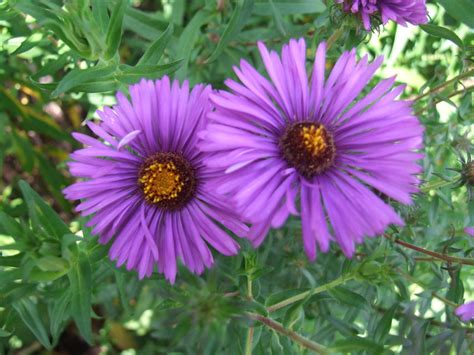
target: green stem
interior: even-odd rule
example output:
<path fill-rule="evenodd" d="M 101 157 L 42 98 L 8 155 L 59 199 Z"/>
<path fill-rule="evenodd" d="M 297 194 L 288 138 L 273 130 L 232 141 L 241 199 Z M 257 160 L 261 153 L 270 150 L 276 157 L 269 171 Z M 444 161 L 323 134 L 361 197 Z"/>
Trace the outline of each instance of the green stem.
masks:
<path fill-rule="evenodd" d="M 474 265 L 474 259 L 468 258 L 456 257 L 443 254 L 429 250 L 425 249 L 402 240 L 393 238 L 386 234 L 385 233 L 384 237 L 398 244 L 408 248 L 433 257 L 442 260 L 446 262 L 450 262 L 457 263 L 465 265 Z"/>
<path fill-rule="evenodd" d="M 246 343 L 245 350 L 245 355 L 251 355 L 252 353 L 253 342 L 254 328 L 253 326 L 250 326 L 247 333 Z M 252 300 L 253 298 L 252 284 L 252 280 L 250 275 L 247 275 L 247 296 L 249 300 Z"/>
<path fill-rule="evenodd" d="M 282 324 L 277 322 L 272 319 L 259 314 L 247 312 L 246 314 L 249 318 L 262 323 L 263 324 L 279 333 L 284 335 L 288 337 L 305 348 L 313 351 L 320 354 L 330 354 L 330 351 L 324 346 L 304 337 L 297 333 L 291 330 L 285 328 Z"/>
<path fill-rule="evenodd" d="M 461 90 L 456 91 L 448 95 L 447 98 L 451 98 L 458 95 L 462 94 L 466 94 L 470 92 L 474 91 L 474 86 L 469 86 L 471 87 L 461 89 Z M 425 107 L 415 112 L 415 116 L 418 116 L 430 107 L 432 107 L 445 100 L 441 99 L 440 99 L 435 101 L 429 105 L 425 105 Z"/>
<path fill-rule="evenodd" d="M 344 32 L 344 26 L 341 26 L 328 38 L 327 43 L 327 50 L 329 50 L 333 44 L 337 42 L 337 41 Z"/>
<path fill-rule="evenodd" d="M 420 188 L 421 192 L 426 193 L 430 191 L 430 190 L 437 189 L 451 185 L 454 182 L 450 181 L 438 180 L 440 181 L 432 182 L 425 184 Z"/>
<path fill-rule="evenodd" d="M 310 296 L 326 291 L 344 283 L 354 278 L 354 275 L 344 275 L 326 284 L 313 289 L 301 293 L 266 308 L 268 312 L 273 312 L 277 310 L 299 301 L 304 299 Z"/>
<path fill-rule="evenodd" d="M 423 98 L 439 91 L 443 88 L 447 86 L 464 78 L 474 75 L 474 69 L 472 69 L 455 77 L 445 82 L 426 92 L 425 93 L 418 96 L 413 101 L 417 101 Z"/>

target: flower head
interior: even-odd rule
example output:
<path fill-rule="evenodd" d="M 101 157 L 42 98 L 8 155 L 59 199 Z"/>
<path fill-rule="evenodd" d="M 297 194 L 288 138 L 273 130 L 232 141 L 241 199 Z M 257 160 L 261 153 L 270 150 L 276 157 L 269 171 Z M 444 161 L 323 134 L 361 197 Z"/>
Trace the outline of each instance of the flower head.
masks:
<path fill-rule="evenodd" d="M 390 20 L 394 21 L 401 25 L 406 26 L 407 22 L 415 25 L 427 23 L 427 12 L 425 0 L 336 0 L 336 3 L 343 3 L 343 7 L 344 11 L 360 15 L 364 25 L 364 28 L 369 31 L 371 28 L 371 17 L 378 16 L 384 25 Z"/>
<path fill-rule="evenodd" d="M 464 304 L 460 306 L 455 310 L 455 314 L 464 322 L 469 322 L 469 321 L 474 319 L 474 301 L 470 301 L 470 302 Z"/>
<path fill-rule="evenodd" d="M 238 251 L 238 245 L 220 226 L 224 226 L 239 235 L 245 234 L 247 227 L 239 221 L 228 203 L 224 203 L 209 183 L 212 173 L 202 162 L 206 154 L 197 151 L 197 132 L 205 126 L 211 106 L 208 97 L 212 90 L 209 86 L 197 85 L 191 92 L 186 81 L 181 87 L 177 81 L 171 83 L 167 76 L 155 82 L 143 80 L 139 83 L 130 87 L 131 102 L 121 93 L 117 94 L 117 105 L 97 112 L 101 119 L 100 124 L 89 122 L 88 126 L 100 139 L 96 139 L 77 132 L 73 136 L 87 147 L 70 154 L 73 161 L 69 163 L 71 174 L 82 179 L 64 190 L 67 199 L 82 200 L 77 209 L 84 216 L 93 215 L 87 225 L 93 227 L 93 233 L 99 235 L 101 244 L 113 240 L 109 254 L 119 265 L 126 264 L 127 269 L 137 269 L 141 278 L 151 274 L 155 265 L 172 283 L 175 279 L 178 257 L 193 272 L 200 273 L 214 262 L 208 244 L 223 254 L 232 255 Z"/>
<path fill-rule="evenodd" d="M 469 235 L 474 237 L 474 227 L 465 227 L 464 230 L 465 233 Z"/>
<path fill-rule="evenodd" d="M 258 44 L 270 80 L 261 75 L 245 59 L 235 71 L 242 84 L 229 79 L 225 82 L 232 92 L 221 91 L 210 96 L 217 109 L 209 114 L 210 122 L 202 135 L 201 149 L 209 153 L 205 160 L 206 164 L 215 170 L 217 191 L 233 196 L 244 218 L 253 224 L 248 236 L 255 247 L 261 244 L 270 228 L 282 226 L 290 214 L 301 215 L 304 246 L 308 257 L 313 260 L 316 256 L 317 246 L 323 251 L 328 251 L 330 241 L 336 241 L 347 256 L 353 255 L 356 243 L 362 243 L 364 236 L 379 236 L 390 223 L 402 225 L 403 221 L 384 200 L 389 197 L 406 204 L 411 204 L 411 194 L 418 191 L 419 180 L 415 175 L 422 171 L 416 162 L 423 155 L 415 151 L 422 147 L 422 127 L 417 118 L 412 115 L 411 102 L 395 99 L 403 91 L 403 86 L 393 87 L 394 77 L 381 81 L 370 92 L 362 93 L 382 62 L 382 57 L 369 64 L 367 56 L 357 62 L 355 51 L 347 52 L 340 57 L 328 77 L 325 76 L 326 43 L 319 44 L 311 77 L 306 73 L 306 43 L 302 39 L 283 46 L 281 60 L 277 52 L 269 52 L 263 43 Z"/>

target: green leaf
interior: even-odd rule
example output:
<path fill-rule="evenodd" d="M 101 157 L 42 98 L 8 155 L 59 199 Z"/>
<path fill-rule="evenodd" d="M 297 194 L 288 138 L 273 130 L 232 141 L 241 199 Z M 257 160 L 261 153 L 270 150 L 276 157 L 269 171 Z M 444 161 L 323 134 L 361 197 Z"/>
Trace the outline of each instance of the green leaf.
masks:
<path fill-rule="evenodd" d="M 69 315 L 67 311 L 67 307 L 71 300 L 71 291 L 67 288 L 62 295 L 58 298 L 52 298 L 53 302 L 49 305 L 50 331 L 52 335 L 53 339 L 53 343 L 56 343 L 60 336 L 62 331 L 62 325 Z"/>
<path fill-rule="evenodd" d="M 427 24 L 425 25 L 420 25 L 421 29 L 433 36 L 449 40 L 451 41 L 461 48 L 465 48 L 462 40 L 452 31 L 447 28 L 431 24 Z"/>
<path fill-rule="evenodd" d="M 64 197 L 61 190 L 65 187 L 66 181 L 63 175 L 60 170 L 51 163 L 43 154 L 37 153 L 37 159 L 41 176 L 49 190 L 52 194 L 57 202 L 60 204 L 63 209 L 67 211 L 71 208 L 69 203 Z"/>
<path fill-rule="evenodd" d="M 214 51 L 211 55 L 207 60 L 208 63 L 212 62 L 218 58 L 225 48 L 228 43 L 237 35 L 247 22 L 251 15 L 254 4 L 254 0 L 240 0 L 236 5 L 230 20 L 223 33 Z"/>
<path fill-rule="evenodd" d="M 23 230 L 20 224 L 13 218 L 8 215 L 2 211 L 0 211 L 0 232 L 8 235 L 16 239 L 20 239 L 20 238 L 23 234 Z"/>
<path fill-rule="evenodd" d="M 109 18 L 107 6 L 108 2 L 103 0 L 91 0 L 92 11 L 93 17 L 94 15 L 95 20 L 99 26 L 101 33 L 106 33 L 109 20 Z"/>
<path fill-rule="evenodd" d="M 287 36 L 287 32 L 285 24 L 279 9 L 274 4 L 273 0 L 269 0 L 270 6 L 275 23 L 278 30 L 283 36 Z"/>
<path fill-rule="evenodd" d="M 133 67 L 126 65 L 122 65 L 119 67 L 122 73 L 118 75 L 118 79 L 123 83 L 131 84 L 136 82 L 143 78 L 154 79 L 162 77 L 163 75 L 171 73 L 177 70 L 181 66 L 181 61 L 176 61 L 171 63 L 160 65 L 141 65 Z"/>
<path fill-rule="evenodd" d="M 81 252 L 77 257 L 77 261 L 68 274 L 72 294 L 71 301 L 71 310 L 72 316 L 81 334 L 88 343 L 92 345 L 91 313 L 91 292 L 92 288 L 91 273 L 91 267 L 87 255 Z"/>
<path fill-rule="evenodd" d="M 196 13 L 183 31 L 178 41 L 177 48 L 177 58 L 183 60 L 183 64 L 179 71 L 175 74 L 177 78 L 183 80 L 187 75 L 187 70 L 189 61 L 191 56 L 191 52 L 194 48 L 194 45 L 200 33 L 200 28 L 210 19 L 212 15 L 210 11 L 206 9 L 202 9 Z"/>
<path fill-rule="evenodd" d="M 138 34 L 144 38 L 151 40 L 155 40 L 159 36 L 162 31 L 165 31 L 169 24 L 168 22 L 161 20 L 157 18 L 153 15 L 139 10 L 131 7 L 127 7 L 125 11 L 125 16 L 124 23 L 127 28 Z"/>
<path fill-rule="evenodd" d="M 34 156 L 35 156 L 33 147 L 29 140 L 21 135 L 17 133 L 15 129 L 12 129 L 12 136 L 16 153 L 23 169 L 28 172 L 31 173 L 33 169 L 34 165 Z"/>
<path fill-rule="evenodd" d="M 107 30 L 106 38 L 105 41 L 107 48 L 106 52 L 104 54 L 104 58 L 107 60 L 113 57 L 116 53 L 120 45 L 121 39 L 123 32 L 123 22 L 125 11 L 127 4 L 126 0 L 118 0 L 118 4 L 113 8 Z"/>
<path fill-rule="evenodd" d="M 328 290 L 328 293 L 339 301 L 343 303 L 352 307 L 356 307 L 363 308 L 368 306 L 367 300 L 360 295 L 344 287 L 339 286 Z"/>
<path fill-rule="evenodd" d="M 437 0 L 437 2 L 441 4 L 446 10 L 449 15 L 461 22 L 465 23 L 468 27 L 474 28 L 474 2 L 471 0 Z"/>
<path fill-rule="evenodd" d="M 294 1 L 273 1 L 273 7 L 275 8 L 283 15 L 307 14 L 314 13 L 321 13 L 325 11 L 326 7 L 322 0 L 296 0 Z M 256 15 L 265 16 L 272 16 L 273 12 L 272 5 L 268 2 L 256 2 L 253 13 Z"/>
<path fill-rule="evenodd" d="M 36 264 L 41 270 L 46 271 L 61 271 L 63 272 L 68 270 L 69 268 L 69 263 L 65 260 L 62 258 L 55 256 L 51 255 L 47 255 L 36 260 Z"/>
<path fill-rule="evenodd" d="M 25 181 L 21 180 L 19 184 L 21 190 L 28 208 L 30 218 L 34 227 L 45 231 L 49 236 L 53 236 L 60 240 L 63 235 L 70 233 L 70 231 L 68 227 L 56 213 Z"/>
<path fill-rule="evenodd" d="M 383 352 L 383 346 L 377 343 L 365 338 L 357 337 L 351 337 L 336 341 L 334 345 L 329 350 L 335 352 L 352 353 L 351 354 L 357 351 L 369 351 L 373 353 L 379 354 Z"/>
<path fill-rule="evenodd" d="M 28 327 L 37 339 L 46 349 L 50 350 L 52 349 L 52 345 L 50 341 L 49 336 L 41 319 L 38 312 L 36 305 L 31 301 L 27 299 L 23 299 L 13 303 L 13 307 L 27 327 Z"/>
<path fill-rule="evenodd" d="M 391 308 L 386 311 L 381 319 L 377 325 L 375 329 L 374 337 L 375 341 L 379 342 L 380 343 L 385 343 L 385 341 L 389 333 L 396 310 L 398 308 L 398 304 L 394 304 Z"/>
<path fill-rule="evenodd" d="M 99 77 L 101 81 L 113 79 L 113 75 L 116 69 L 116 65 L 98 66 L 88 68 L 83 70 L 78 68 L 74 69 L 67 74 L 59 83 L 58 87 L 52 92 L 51 96 L 56 97 L 61 94 L 72 90 L 76 88 L 80 85 L 84 84 L 90 81 L 94 85 Z"/>
<path fill-rule="evenodd" d="M 140 59 L 137 64 L 137 66 L 144 65 L 154 65 L 158 63 L 163 54 L 164 50 L 169 42 L 171 38 L 174 31 L 174 27 L 171 22 L 167 29 L 159 36 L 155 42 L 153 42 Z"/>

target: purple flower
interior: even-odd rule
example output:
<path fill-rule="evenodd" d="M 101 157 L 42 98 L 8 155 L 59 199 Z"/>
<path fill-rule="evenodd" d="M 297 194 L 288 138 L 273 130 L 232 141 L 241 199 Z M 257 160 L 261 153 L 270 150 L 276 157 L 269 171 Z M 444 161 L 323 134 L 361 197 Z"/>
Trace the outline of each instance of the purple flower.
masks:
<path fill-rule="evenodd" d="M 336 0 L 336 3 L 343 3 L 344 11 L 356 14 L 360 14 L 366 31 L 371 29 L 370 17 L 379 15 L 384 26 L 390 19 L 405 27 L 408 22 L 415 25 L 427 23 L 427 12 L 425 0 Z"/>
<path fill-rule="evenodd" d="M 455 310 L 455 314 L 464 322 L 468 322 L 473 319 L 474 319 L 474 301 L 471 301 L 460 306 Z"/>
<path fill-rule="evenodd" d="M 330 241 L 336 241 L 348 257 L 353 255 L 356 243 L 362 243 L 365 235 L 371 237 L 381 234 L 390 223 L 402 225 L 403 221 L 392 208 L 383 201 L 389 197 L 406 204 L 412 203 L 411 194 L 418 191 L 419 180 L 415 175 L 422 171 L 416 161 L 423 156 L 415 150 L 422 148 L 422 127 L 417 118 L 412 115 L 411 102 L 394 99 L 403 91 L 403 86 L 393 87 L 395 78 L 383 80 L 370 91 L 362 93 L 382 62 L 380 57 L 370 64 L 367 56 L 357 62 L 355 50 L 344 53 L 336 63 L 329 76 L 325 76 L 326 43 L 321 43 L 318 48 L 311 78 L 306 74 L 306 42 L 302 39 L 283 46 L 281 59 L 276 52 L 269 52 L 263 43 L 258 44 L 270 80 L 265 78 L 243 59 L 235 72 L 242 84 L 229 79 L 225 82 L 232 92 L 221 91 L 210 96 L 217 109 L 209 114 L 210 122 L 202 135 L 201 149 L 212 154 L 205 158 L 206 164 L 216 170 L 216 188 L 218 192 L 232 195 L 245 219 L 254 225 L 247 236 L 256 247 L 262 243 L 270 227 L 281 227 L 290 214 L 301 215 L 303 240 L 306 253 L 312 261 L 316 258 L 317 245 L 324 252 L 328 250 Z"/>
<path fill-rule="evenodd" d="M 464 232 L 469 235 L 474 237 L 474 227 L 466 227 L 465 229 L 464 227 Z"/>
<path fill-rule="evenodd" d="M 71 174 L 86 180 L 77 182 L 64 190 L 67 199 L 82 200 L 77 209 L 84 216 L 93 215 L 87 225 L 93 227 L 93 233 L 100 236 L 99 241 L 104 244 L 114 239 L 109 254 L 111 259 L 117 260 L 117 265 L 126 264 L 127 269 L 137 269 L 140 278 L 151 275 L 155 264 L 171 283 L 175 280 L 178 257 L 192 272 L 199 273 L 214 263 L 208 244 L 224 255 L 237 254 L 238 244 L 221 228 L 221 224 L 238 235 L 244 235 L 248 228 L 238 220 L 230 205 L 219 197 L 209 183 L 212 173 L 202 162 L 206 155 L 197 150 L 198 132 L 207 124 L 206 116 L 210 109 L 209 95 L 212 90 L 210 86 L 197 85 L 191 92 L 187 81 L 180 86 L 178 81 L 170 82 L 168 76 L 155 82 L 143 80 L 139 83 L 130 87 L 131 102 L 121 93 L 117 94 L 118 105 L 97 112 L 101 119 L 100 124 L 89 122 L 88 127 L 101 139 L 95 139 L 80 133 L 74 133 L 75 139 L 88 146 L 71 154 L 72 161 L 69 165 Z"/>

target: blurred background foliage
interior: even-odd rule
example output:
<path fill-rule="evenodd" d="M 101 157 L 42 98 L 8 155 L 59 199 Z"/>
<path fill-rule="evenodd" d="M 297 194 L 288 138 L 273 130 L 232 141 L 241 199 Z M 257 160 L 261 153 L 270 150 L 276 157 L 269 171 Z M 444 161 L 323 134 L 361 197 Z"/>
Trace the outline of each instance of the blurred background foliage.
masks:
<path fill-rule="evenodd" d="M 367 35 L 356 19 L 343 13 L 331 0 L 192 0 L 2 0 L 0 6 L 0 168 L 2 172 L 0 206 L 0 353 L 90 354 L 223 353 L 285 354 L 310 352 L 316 342 L 339 353 L 469 354 L 474 352 L 474 326 L 460 322 L 453 312 L 456 306 L 474 298 L 474 240 L 462 230 L 474 224 L 474 203 L 470 199 L 473 169 L 468 163 L 473 141 L 473 112 L 474 2 L 470 0 L 428 0 L 430 25 L 405 28 L 390 24 Z M 274 231 L 261 248 L 255 251 L 242 240 L 242 254 L 234 257 L 218 257 L 215 267 L 198 278 L 181 267 L 176 285 L 170 286 L 159 274 L 140 282 L 135 274 L 114 267 L 106 257 L 107 248 L 98 243 L 60 191 L 72 181 L 64 166 L 70 152 L 78 146 L 70 137 L 72 131 L 88 131 L 83 122 L 94 118 L 96 108 L 114 103 L 113 93 L 144 77 L 158 78 L 165 74 L 193 83 L 207 82 L 219 89 L 242 57 L 262 68 L 255 45 L 258 39 L 277 49 L 291 37 L 306 37 L 308 44 L 308 58 L 312 59 L 318 43 L 326 39 L 330 44 L 328 70 L 343 51 L 357 46 L 359 55 L 386 56 L 379 78 L 398 74 L 397 81 L 406 84 L 405 97 L 414 100 L 414 109 L 426 127 L 423 186 L 412 207 L 396 206 L 407 222 L 406 228 L 387 230 L 386 236 L 366 241 L 353 260 L 347 260 L 336 247 L 310 264 L 303 253 L 299 220 L 290 220 L 284 228 Z"/>

